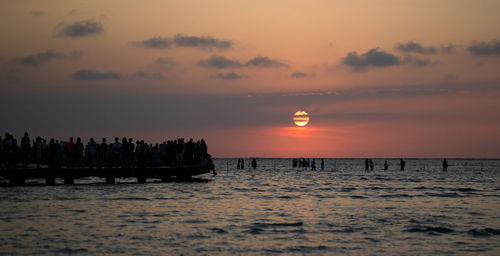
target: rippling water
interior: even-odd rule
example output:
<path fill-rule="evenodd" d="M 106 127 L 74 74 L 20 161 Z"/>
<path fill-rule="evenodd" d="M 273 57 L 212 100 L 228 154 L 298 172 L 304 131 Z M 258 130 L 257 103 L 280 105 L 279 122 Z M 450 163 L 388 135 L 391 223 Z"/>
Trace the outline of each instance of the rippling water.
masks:
<path fill-rule="evenodd" d="M 192 182 L 182 182 L 135 184 L 134 179 L 122 179 L 118 185 L 105 185 L 103 180 L 94 178 L 76 180 L 78 185 L 0 187 L 0 254 L 84 254 L 93 254 L 238 255 L 271 255 L 275 254 L 296 255 L 329 255 L 333 254 L 370 255 L 500 255 L 500 160 L 449 160 L 450 166 L 448 172 L 441 171 L 441 160 L 407 160 L 406 172 L 397 171 L 398 160 L 390 160 L 390 171 L 380 171 L 383 161 L 375 159 L 375 172 L 364 172 L 364 159 L 326 159 L 325 171 L 291 168 L 291 159 L 274 159 L 258 160 L 258 170 L 236 170 L 236 159 L 216 159 L 217 176 L 205 175 Z"/>

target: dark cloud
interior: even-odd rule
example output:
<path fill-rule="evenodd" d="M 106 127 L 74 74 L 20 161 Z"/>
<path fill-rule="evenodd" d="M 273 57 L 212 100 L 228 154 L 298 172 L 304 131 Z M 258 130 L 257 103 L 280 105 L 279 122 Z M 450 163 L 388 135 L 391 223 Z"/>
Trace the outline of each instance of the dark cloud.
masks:
<path fill-rule="evenodd" d="M 213 56 L 208 59 L 204 60 L 200 60 L 198 63 L 199 66 L 207 68 L 216 68 L 220 69 L 227 68 L 237 68 L 243 66 L 243 64 L 239 61 L 235 59 L 229 59 L 223 56 Z"/>
<path fill-rule="evenodd" d="M 470 45 L 467 49 L 471 54 L 481 56 L 485 56 L 500 55 L 500 41 L 491 41 L 489 42 L 476 42 Z"/>
<path fill-rule="evenodd" d="M 161 72 L 153 73 L 141 71 L 139 71 L 132 74 L 132 78 L 141 79 L 159 80 L 164 80 L 165 78 Z"/>
<path fill-rule="evenodd" d="M 357 72 L 366 70 L 369 67 L 386 67 L 401 64 L 401 60 L 396 56 L 387 52 L 381 51 L 377 48 L 374 48 L 359 56 L 357 52 L 350 52 L 346 57 L 341 59 L 341 63 L 347 65 L 352 68 L 352 70 Z"/>
<path fill-rule="evenodd" d="M 86 69 L 81 69 L 73 74 L 72 77 L 77 80 L 93 81 L 98 80 L 108 80 L 117 79 L 121 78 L 121 75 L 117 73 L 111 72 L 102 72 Z"/>
<path fill-rule="evenodd" d="M 419 43 L 412 41 L 411 41 L 407 43 L 400 43 L 396 45 L 396 49 L 397 49 L 404 52 L 410 52 L 422 54 L 436 54 L 437 52 L 436 48 L 432 47 L 425 47 L 423 46 Z"/>
<path fill-rule="evenodd" d="M 160 57 L 155 60 L 155 63 L 163 65 L 168 67 L 172 67 L 175 66 L 176 63 L 175 62 L 172 58 L 168 57 Z"/>
<path fill-rule="evenodd" d="M 147 48 L 160 49 L 170 48 L 172 44 L 172 40 L 169 38 L 160 37 L 156 36 L 158 37 L 153 37 L 145 40 L 131 43 L 135 45 Z"/>
<path fill-rule="evenodd" d="M 273 59 L 263 56 L 258 56 L 246 62 L 245 65 L 251 67 L 283 67 L 288 65 Z"/>
<path fill-rule="evenodd" d="M 222 40 L 209 36 L 191 36 L 180 34 L 174 36 L 173 41 L 177 47 L 186 47 L 206 49 L 218 48 L 219 49 L 227 49 L 232 47 L 232 42 L 229 40 Z"/>
<path fill-rule="evenodd" d="M 49 62 L 55 59 L 59 59 L 64 57 L 65 55 L 62 53 L 54 52 L 53 50 L 49 50 L 47 51 L 38 53 L 21 58 L 17 60 L 21 65 L 34 67 L 36 66 L 40 66 Z"/>
<path fill-rule="evenodd" d="M 238 74 L 234 72 L 228 72 L 226 73 L 219 73 L 212 77 L 213 78 L 217 79 L 230 80 L 236 80 L 244 78 L 248 77 L 247 76 L 243 74 Z"/>
<path fill-rule="evenodd" d="M 93 19 L 87 19 L 89 20 L 78 21 L 73 23 L 69 25 L 66 25 L 59 29 L 57 36 L 61 37 L 65 37 L 74 38 L 90 36 L 95 35 L 102 33 L 104 29 L 101 23 Z"/>

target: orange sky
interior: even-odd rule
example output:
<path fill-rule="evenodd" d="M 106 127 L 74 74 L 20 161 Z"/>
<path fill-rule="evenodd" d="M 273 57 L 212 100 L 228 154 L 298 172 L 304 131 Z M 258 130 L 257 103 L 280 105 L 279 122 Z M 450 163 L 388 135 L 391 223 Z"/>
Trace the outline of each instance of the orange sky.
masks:
<path fill-rule="evenodd" d="M 315 157 L 500 157 L 500 100 L 500 33 L 499 1 L 172 1 L 5 1 L 0 11 L 0 30 L 3 34 L 0 46 L 1 120 L 0 132 L 10 132 L 19 136 L 25 130 L 48 137 L 82 136 L 111 137 L 118 135 L 149 139 L 153 142 L 180 137 L 206 138 L 214 156 Z M 310 114 L 311 123 L 302 130 L 292 124 L 293 113 L 302 108 Z"/>

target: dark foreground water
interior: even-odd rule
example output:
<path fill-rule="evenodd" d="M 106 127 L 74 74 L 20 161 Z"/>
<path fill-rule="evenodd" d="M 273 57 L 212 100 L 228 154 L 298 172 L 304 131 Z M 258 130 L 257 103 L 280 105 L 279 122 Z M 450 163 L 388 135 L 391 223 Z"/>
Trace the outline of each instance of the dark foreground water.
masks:
<path fill-rule="evenodd" d="M 104 185 L 103 180 L 94 178 L 77 180 L 78 185 L 0 187 L 0 255 L 80 254 L 85 255 L 111 254 L 148 255 L 327 255 L 338 254 L 363 255 L 500 255 L 500 160 L 450 160 L 449 172 L 441 172 L 441 160 L 407 160 L 406 172 L 397 171 L 398 160 L 390 160 L 390 171 L 380 171 L 383 160 L 375 160 L 375 172 L 365 172 L 363 159 L 327 159 L 325 171 L 313 171 L 291 167 L 291 159 L 259 160 L 257 170 L 236 170 L 236 159 L 220 159 L 215 161 L 219 176 L 203 175 L 201 180 L 186 182 L 135 184 L 133 180 L 119 180 L 119 185 Z"/>

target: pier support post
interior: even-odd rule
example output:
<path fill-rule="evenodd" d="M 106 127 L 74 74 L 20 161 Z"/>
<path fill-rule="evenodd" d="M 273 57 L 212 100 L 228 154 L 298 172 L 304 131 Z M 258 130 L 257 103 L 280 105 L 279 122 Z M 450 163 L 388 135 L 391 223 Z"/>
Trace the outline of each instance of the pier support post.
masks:
<path fill-rule="evenodd" d="M 55 177 L 53 176 L 50 176 L 46 177 L 46 185 L 55 185 Z"/>
<path fill-rule="evenodd" d="M 74 185 L 72 184 L 74 184 L 74 177 L 72 176 L 68 176 L 64 178 L 64 184 Z"/>
<path fill-rule="evenodd" d="M 146 183 L 146 177 L 142 176 L 138 176 L 137 178 L 137 182 L 140 183 Z"/>
<path fill-rule="evenodd" d="M 113 176 L 106 176 L 106 184 L 115 184 L 115 177 Z"/>

